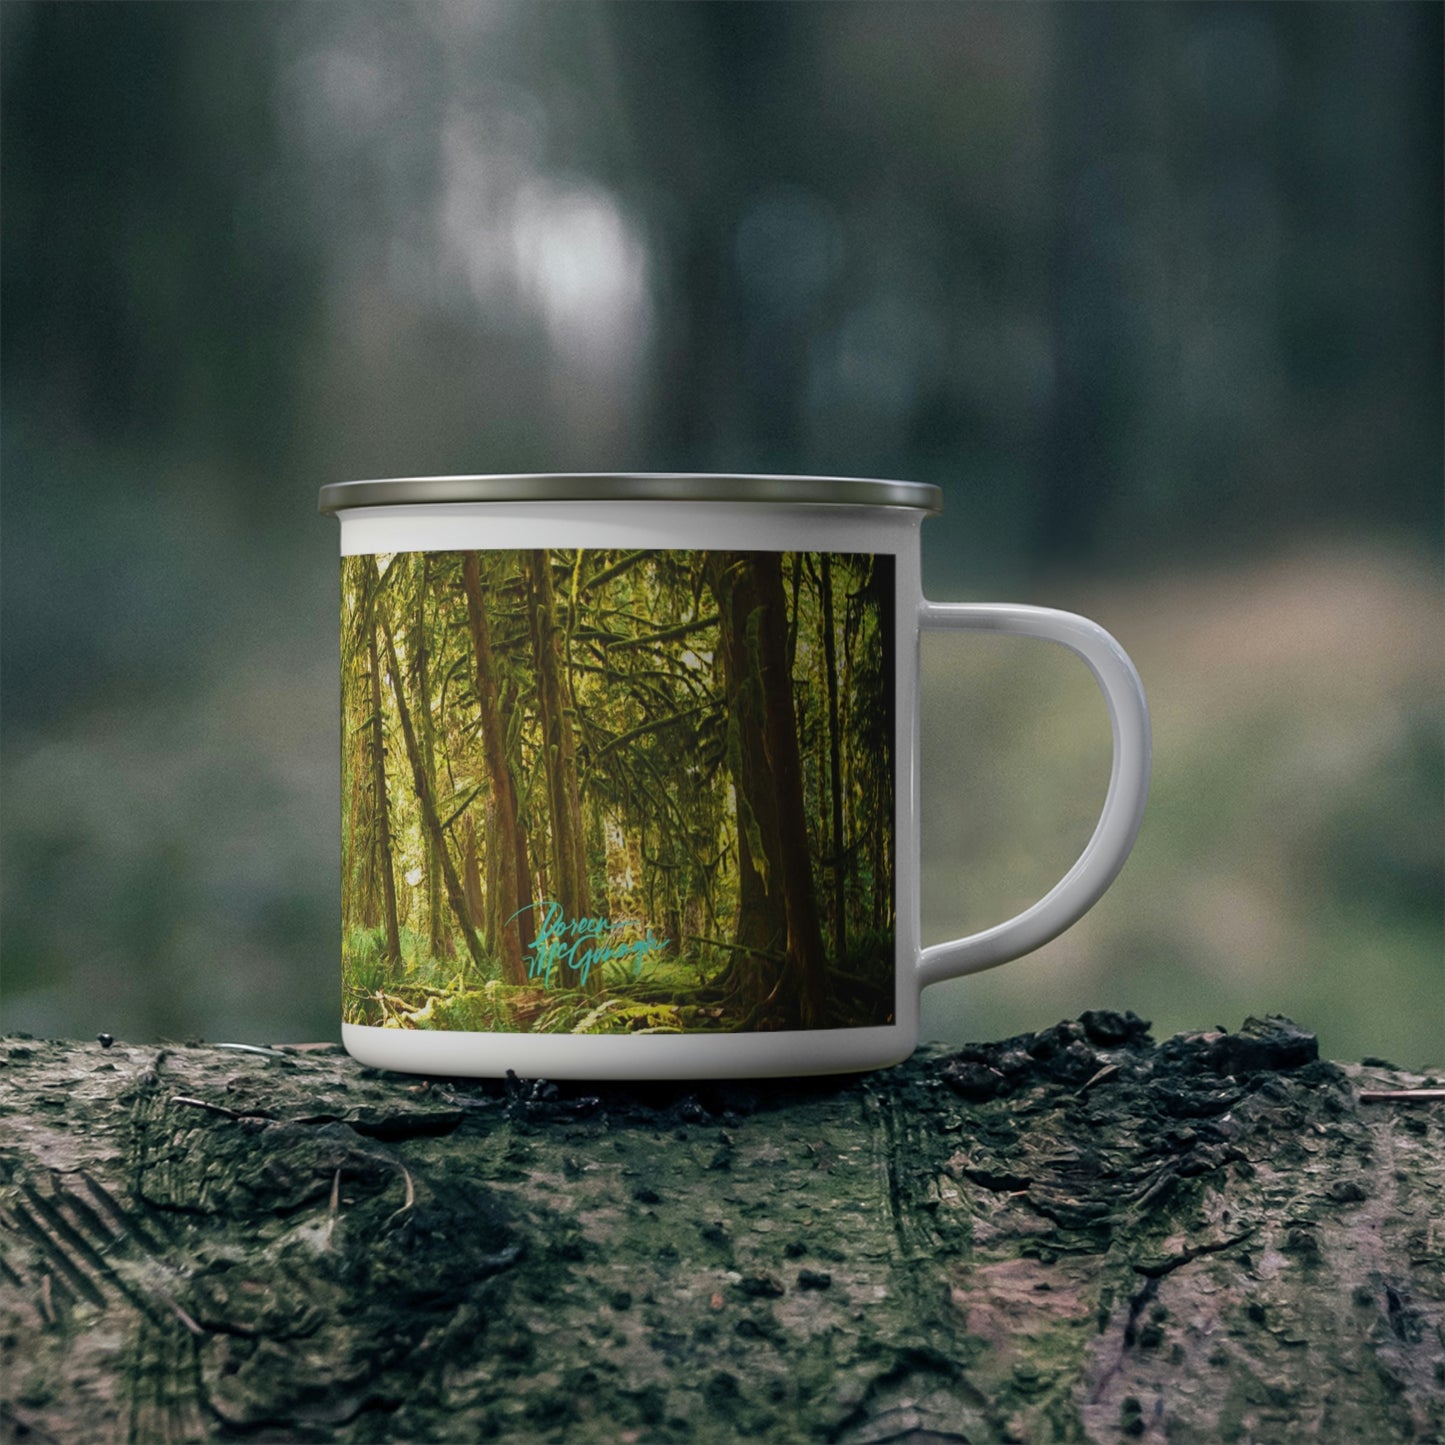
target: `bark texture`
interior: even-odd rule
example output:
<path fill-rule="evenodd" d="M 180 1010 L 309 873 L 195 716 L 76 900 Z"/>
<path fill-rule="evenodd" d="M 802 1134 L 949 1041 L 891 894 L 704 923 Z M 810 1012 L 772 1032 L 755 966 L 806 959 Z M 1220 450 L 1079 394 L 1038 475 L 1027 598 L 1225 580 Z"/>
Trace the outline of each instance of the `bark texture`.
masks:
<path fill-rule="evenodd" d="M 528 616 L 537 675 L 537 702 L 543 742 L 543 757 L 550 811 L 555 897 L 568 919 L 577 920 L 592 914 L 588 883 L 588 860 L 583 829 L 575 744 L 576 713 L 564 686 L 561 630 L 549 556 L 545 549 L 530 552 L 527 572 L 532 593 Z"/>
<path fill-rule="evenodd" d="M 741 956 L 732 973 L 751 1009 L 749 1025 L 790 1028 L 815 1026 L 823 1017 L 827 965 L 810 868 L 802 773 L 792 689 L 787 664 L 787 628 L 780 553 L 713 553 L 708 562 L 709 581 L 718 602 L 721 620 L 720 638 L 728 703 L 728 749 L 738 808 L 739 900 L 735 941 Z"/>
<path fill-rule="evenodd" d="M 500 848 L 488 848 L 489 867 L 496 867 L 495 883 L 499 895 L 500 931 L 499 945 L 503 975 L 508 983 L 521 986 L 528 980 L 527 954 L 533 941 L 530 868 L 526 839 L 519 816 L 516 786 L 506 760 L 506 719 L 491 641 L 491 628 L 483 595 L 478 552 L 464 553 L 463 577 L 475 663 L 475 678 L 484 756 L 489 772 L 491 796 L 488 818 L 499 830 Z"/>
<path fill-rule="evenodd" d="M 768 1441 L 909 1442 L 1427 1440 L 1445 1439 L 1445 1134 L 1439 1102 L 1360 1103 L 1359 1090 L 1427 1083 L 1381 1063 L 1341 1066 L 1317 1060 L 1313 1037 L 1280 1019 L 1154 1043 L 1134 1017 L 1100 1012 L 1038 1034 L 947 1054 L 925 1051 L 897 1070 L 857 1078 L 731 1085 L 600 1086 L 426 1081 L 361 1069 L 335 1048 L 154 1047 L 4 1040 L 0 1093 L 4 1439 L 14 1441 Z"/>
<path fill-rule="evenodd" d="M 406 698 L 394 637 L 383 617 L 382 632 L 386 650 L 386 665 L 396 703 L 416 795 L 426 833 L 429 837 L 431 850 L 428 856 L 438 861 L 455 918 L 473 962 L 480 971 L 485 971 L 487 961 L 469 916 L 463 886 L 450 855 L 429 777 Z"/>
<path fill-rule="evenodd" d="M 386 938 L 386 959 L 390 962 L 400 962 L 401 952 L 385 770 L 385 748 L 380 679 L 380 665 L 375 622 L 368 619 L 367 623 L 371 709 L 370 727 L 377 865 L 382 881 Z"/>

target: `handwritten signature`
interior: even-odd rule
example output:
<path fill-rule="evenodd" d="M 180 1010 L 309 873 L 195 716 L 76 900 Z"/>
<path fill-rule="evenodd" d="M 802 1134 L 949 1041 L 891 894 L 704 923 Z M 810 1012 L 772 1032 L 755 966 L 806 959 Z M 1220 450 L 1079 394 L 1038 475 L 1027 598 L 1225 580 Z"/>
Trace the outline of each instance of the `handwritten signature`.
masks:
<path fill-rule="evenodd" d="M 593 969 L 609 962 L 632 962 L 633 977 L 639 977 L 646 959 L 666 948 L 671 940 L 658 938 L 638 919 L 613 920 L 603 917 L 567 918 L 559 902 L 544 900 L 520 908 L 507 922 L 530 910 L 538 914 L 537 933 L 530 950 L 529 978 L 551 988 L 563 968 L 571 971 L 578 986 L 585 986 Z M 628 931 L 633 931 L 632 936 L 618 937 Z"/>

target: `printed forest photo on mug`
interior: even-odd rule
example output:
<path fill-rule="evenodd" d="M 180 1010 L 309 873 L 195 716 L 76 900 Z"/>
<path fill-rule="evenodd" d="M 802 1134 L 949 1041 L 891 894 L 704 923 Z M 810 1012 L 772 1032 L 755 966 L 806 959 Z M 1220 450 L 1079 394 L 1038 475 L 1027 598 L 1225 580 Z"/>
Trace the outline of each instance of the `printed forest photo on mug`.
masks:
<path fill-rule="evenodd" d="M 595 1033 L 787 1030 L 891 1025 L 894 1021 L 894 558 L 885 555 L 800 552 L 553 549 L 369 554 L 342 558 L 343 872 L 343 1003 L 346 1022 L 395 1028 Z"/>

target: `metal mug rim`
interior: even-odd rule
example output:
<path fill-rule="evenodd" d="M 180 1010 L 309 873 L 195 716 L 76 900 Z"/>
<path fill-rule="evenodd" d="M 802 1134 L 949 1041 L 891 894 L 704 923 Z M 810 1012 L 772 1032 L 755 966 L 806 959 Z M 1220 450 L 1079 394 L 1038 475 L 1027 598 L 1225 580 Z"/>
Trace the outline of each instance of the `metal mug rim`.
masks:
<path fill-rule="evenodd" d="M 936 514 L 942 511 L 942 491 L 933 484 L 877 479 L 729 473 L 614 473 L 548 473 L 401 477 L 328 483 L 320 488 L 317 510 L 328 516 L 349 508 L 465 503 L 633 501 L 719 502 L 904 508 Z"/>

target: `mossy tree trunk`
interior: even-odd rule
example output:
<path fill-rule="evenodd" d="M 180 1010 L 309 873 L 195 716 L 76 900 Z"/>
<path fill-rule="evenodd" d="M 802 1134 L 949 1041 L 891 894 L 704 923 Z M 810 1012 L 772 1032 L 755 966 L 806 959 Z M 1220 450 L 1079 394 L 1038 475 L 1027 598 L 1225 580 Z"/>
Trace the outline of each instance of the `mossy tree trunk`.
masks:
<path fill-rule="evenodd" d="M 831 556 L 825 552 L 819 558 L 819 585 L 822 616 L 828 727 L 827 731 L 829 802 L 830 869 L 833 888 L 832 943 L 835 966 L 847 968 L 847 927 L 846 923 L 847 857 L 845 846 L 838 667 L 836 652 Z"/>
<path fill-rule="evenodd" d="M 1426 1083 L 1387 1066 L 1320 1063 L 1311 1037 L 1281 1020 L 1153 1044 L 1133 1017 L 1099 1013 L 1043 1033 L 950 1054 L 924 1052 L 899 1069 L 853 1079 L 641 1087 L 424 1081 L 363 1070 L 335 1049 L 149 1048 L 6 1040 L 0 1119 L 6 1441 L 737 1441 L 1419 1441 L 1445 1437 L 1445 1139 L 1438 1102 L 1361 1102 L 1361 1089 Z"/>
<path fill-rule="evenodd" d="M 813 1027 L 822 1021 L 827 967 L 812 875 L 793 690 L 787 665 L 787 613 L 779 553 L 712 553 L 708 558 L 707 577 L 720 611 L 719 639 L 727 699 L 729 765 L 736 795 L 739 896 L 735 940 L 740 956 L 731 971 L 752 1025 L 778 1017 L 786 1027 Z"/>
<path fill-rule="evenodd" d="M 529 978 L 527 956 L 533 941 L 531 871 L 526 840 L 519 814 L 518 789 L 508 760 L 507 719 L 491 639 L 491 626 L 485 600 L 477 551 L 464 553 L 463 579 L 473 651 L 482 751 L 492 791 L 487 822 L 495 827 L 495 837 L 489 830 L 488 850 L 489 888 L 487 901 L 505 982 L 520 986 Z"/>
<path fill-rule="evenodd" d="M 383 612 L 380 617 L 385 651 L 384 661 L 391 684 L 424 831 L 430 839 L 432 851 L 428 856 L 438 860 L 455 921 L 460 928 L 471 959 L 479 974 L 484 973 L 487 961 L 469 915 L 462 883 L 447 847 L 445 832 L 440 819 L 435 794 L 435 779 L 428 772 L 405 693 L 405 683 L 390 625 Z"/>
<path fill-rule="evenodd" d="M 432 670 L 427 613 L 429 586 L 429 554 L 422 553 L 417 560 L 417 581 L 411 645 L 411 659 L 417 687 L 416 726 L 421 748 L 421 762 L 434 799 L 436 795 L 436 743 L 432 696 Z M 428 950 L 433 959 L 455 957 L 455 943 L 443 902 L 443 854 L 447 847 L 444 832 L 439 853 L 436 838 L 429 829 L 424 831 Z M 468 899 L 465 919 L 475 928 Z"/>
<path fill-rule="evenodd" d="M 555 897 L 568 921 L 582 920 L 592 913 L 588 882 L 588 868 L 576 758 L 576 712 L 565 689 L 562 632 L 548 551 L 544 549 L 529 552 L 526 573 L 530 589 L 528 616 L 537 680 L 536 698 L 550 815 Z M 600 985 L 600 974 L 592 985 L 593 991 Z"/>
<path fill-rule="evenodd" d="M 366 618 L 371 705 L 370 729 L 373 799 L 375 826 L 376 865 L 382 881 L 386 944 L 385 960 L 398 965 L 401 960 L 398 911 L 395 884 L 395 867 L 390 829 L 390 813 L 385 770 L 385 745 L 381 687 L 381 670 L 374 618 L 368 613 Z"/>

